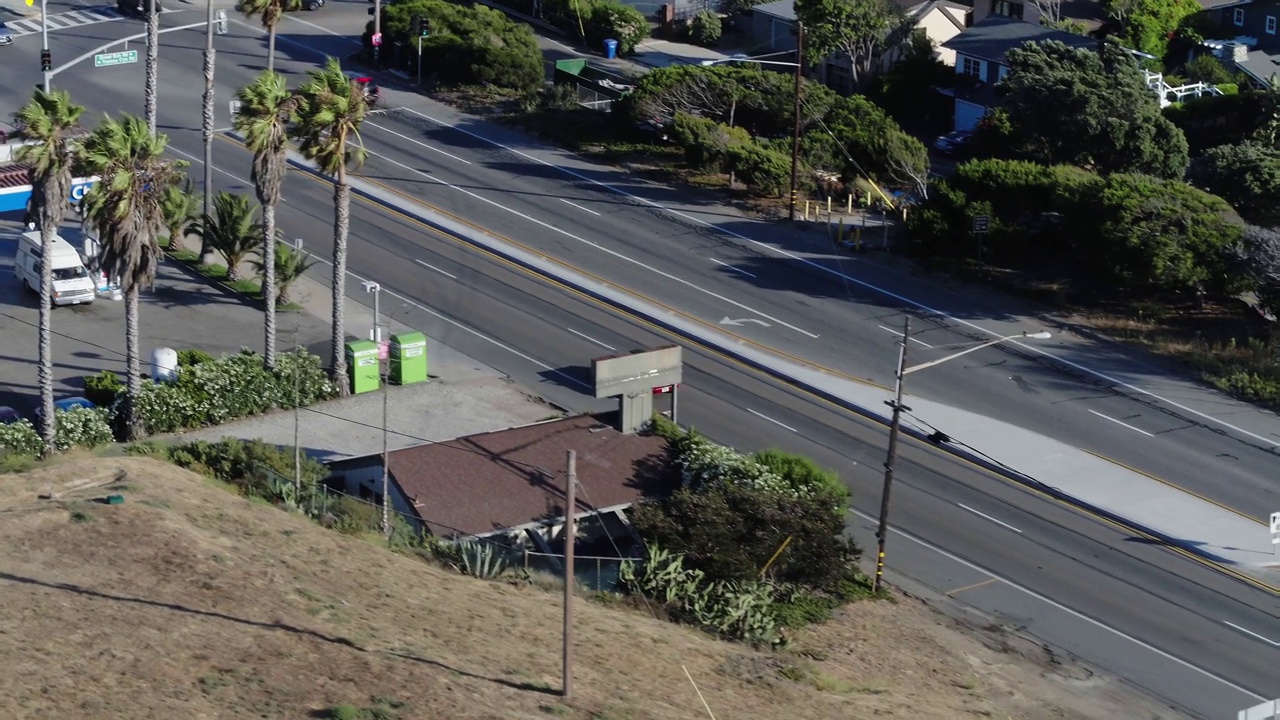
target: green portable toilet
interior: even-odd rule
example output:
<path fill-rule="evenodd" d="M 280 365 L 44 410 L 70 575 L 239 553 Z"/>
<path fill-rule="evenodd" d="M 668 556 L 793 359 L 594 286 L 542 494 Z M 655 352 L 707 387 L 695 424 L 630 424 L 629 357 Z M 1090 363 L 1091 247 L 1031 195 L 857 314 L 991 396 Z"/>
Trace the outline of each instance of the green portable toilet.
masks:
<path fill-rule="evenodd" d="M 377 343 L 365 340 L 346 342 L 345 349 L 351 392 L 357 394 L 373 391 L 378 389 L 380 385 L 380 367 Z"/>
<path fill-rule="evenodd" d="M 428 377 L 426 338 L 421 332 L 403 332 L 391 336 L 389 349 L 390 369 L 389 381 L 401 385 L 426 381 Z"/>

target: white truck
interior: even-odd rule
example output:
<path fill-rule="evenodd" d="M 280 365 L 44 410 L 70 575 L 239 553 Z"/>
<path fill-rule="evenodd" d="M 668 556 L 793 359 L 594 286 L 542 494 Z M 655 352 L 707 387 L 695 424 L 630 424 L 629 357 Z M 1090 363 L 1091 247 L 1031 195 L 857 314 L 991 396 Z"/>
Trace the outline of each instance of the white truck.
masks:
<path fill-rule="evenodd" d="M 53 270 L 53 304 L 60 306 L 92 303 L 96 296 L 96 285 L 79 254 L 72 245 L 59 236 L 55 236 L 52 245 L 51 261 Z M 14 274 L 29 292 L 39 292 L 42 248 L 40 231 L 29 231 L 21 234 L 14 264 Z"/>

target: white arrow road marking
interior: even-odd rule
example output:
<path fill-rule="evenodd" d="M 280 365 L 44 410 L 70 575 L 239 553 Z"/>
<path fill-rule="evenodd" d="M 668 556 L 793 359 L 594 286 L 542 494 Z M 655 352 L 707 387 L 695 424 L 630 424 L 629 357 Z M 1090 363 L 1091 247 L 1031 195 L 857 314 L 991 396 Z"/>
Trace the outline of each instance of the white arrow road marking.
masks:
<path fill-rule="evenodd" d="M 754 318 L 732 319 L 728 316 L 725 316 L 720 322 L 721 325 L 727 325 L 740 326 L 746 323 L 755 323 L 765 327 L 770 327 L 769 323 Z"/>
<path fill-rule="evenodd" d="M 1269 644 L 1274 647 L 1280 647 L 1280 642 L 1275 641 L 1228 621 L 1222 621 L 1227 625 L 1239 631 Z"/>

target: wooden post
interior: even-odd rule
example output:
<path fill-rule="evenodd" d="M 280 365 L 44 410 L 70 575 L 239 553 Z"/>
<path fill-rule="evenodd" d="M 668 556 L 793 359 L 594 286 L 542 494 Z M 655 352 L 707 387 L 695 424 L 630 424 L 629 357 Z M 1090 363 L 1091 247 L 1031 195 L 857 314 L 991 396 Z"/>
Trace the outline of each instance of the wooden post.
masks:
<path fill-rule="evenodd" d="M 576 508 L 576 454 L 574 450 L 567 450 L 567 480 L 564 537 L 564 602 L 562 664 L 562 695 L 567 698 L 571 696 L 572 684 L 572 645 L 573 641 L 572 610 L 574 583 L 574 543 L 576 536 L 575 518 Z"/>

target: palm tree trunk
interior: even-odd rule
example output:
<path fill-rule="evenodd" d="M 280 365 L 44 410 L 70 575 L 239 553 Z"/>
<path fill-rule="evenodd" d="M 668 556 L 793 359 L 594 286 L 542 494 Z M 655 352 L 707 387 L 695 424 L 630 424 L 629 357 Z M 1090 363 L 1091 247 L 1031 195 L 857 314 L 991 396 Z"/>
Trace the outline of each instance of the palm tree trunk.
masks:
<path fill-rule="evenodd" d="M 139 288 L 134 283 L 125 294 L 126 326 L 126 395 L 122 409 L 125 440 L 130 442 L 138 440 L 145 434 L 143 426 L 136 414 L 137 401 L 142 391 L 139 326 Z"/>
<path fill-rule="evenodd" d="M 145 96 L 144 100 L 145 116 L 150 133 L 154 136 L 157 130 L 157 102 L 159 23 L 158 0 L 144 0 L 147 4 L 147 38 L 145 80 Z"/>
<path fill-rule="evenodd" d="M 333 261 L 332 298 L 331 377 L 338 386 L 340 395 L 350 394 L 350 382 L 347 376 L 347 365 L 345 355 L 345 336 L 344 319 L 345 283 L 347 252 L 347 238 L 349 226 L 349 209 L 350 187 L 346 182 L 345 169 L 340 168 L 335 179 L 334 188 L 335 211 Z"/>
<path fill-rule="evenodd" d="M 264 239 L 263 258 L 262 289 L 264 305 L 264 364 L 269 369 L 275 368 L 276 359 L 276 281 L 275 272 L 276 252 L 275 248 L 276 226 L 274 204 L 264 204 L 262 210 L 262 220 Z"/>
<path fill-rule="evenodd" d="M 55 449 L 56 423 L 53 393 L 53 370 L 51 320 L 53 286 L 52 281 L 52 242 L 57 228 L 48 222 L 41 222 L 41 237 L 42 251 L 40 265 L 40 305 L 38 339 L 38 351 L 39 357 L 38 380 L 41 404 L 40 433 L 44 446 L 42 453 L 45 458 L 52 455 Z"/>
<path fill-rule="evenodd" d="M 277 24 L 273 22 L 268 28 L 268 45 L 267 72 L 274 72 L 274 57 L 276 44 Z"/>

